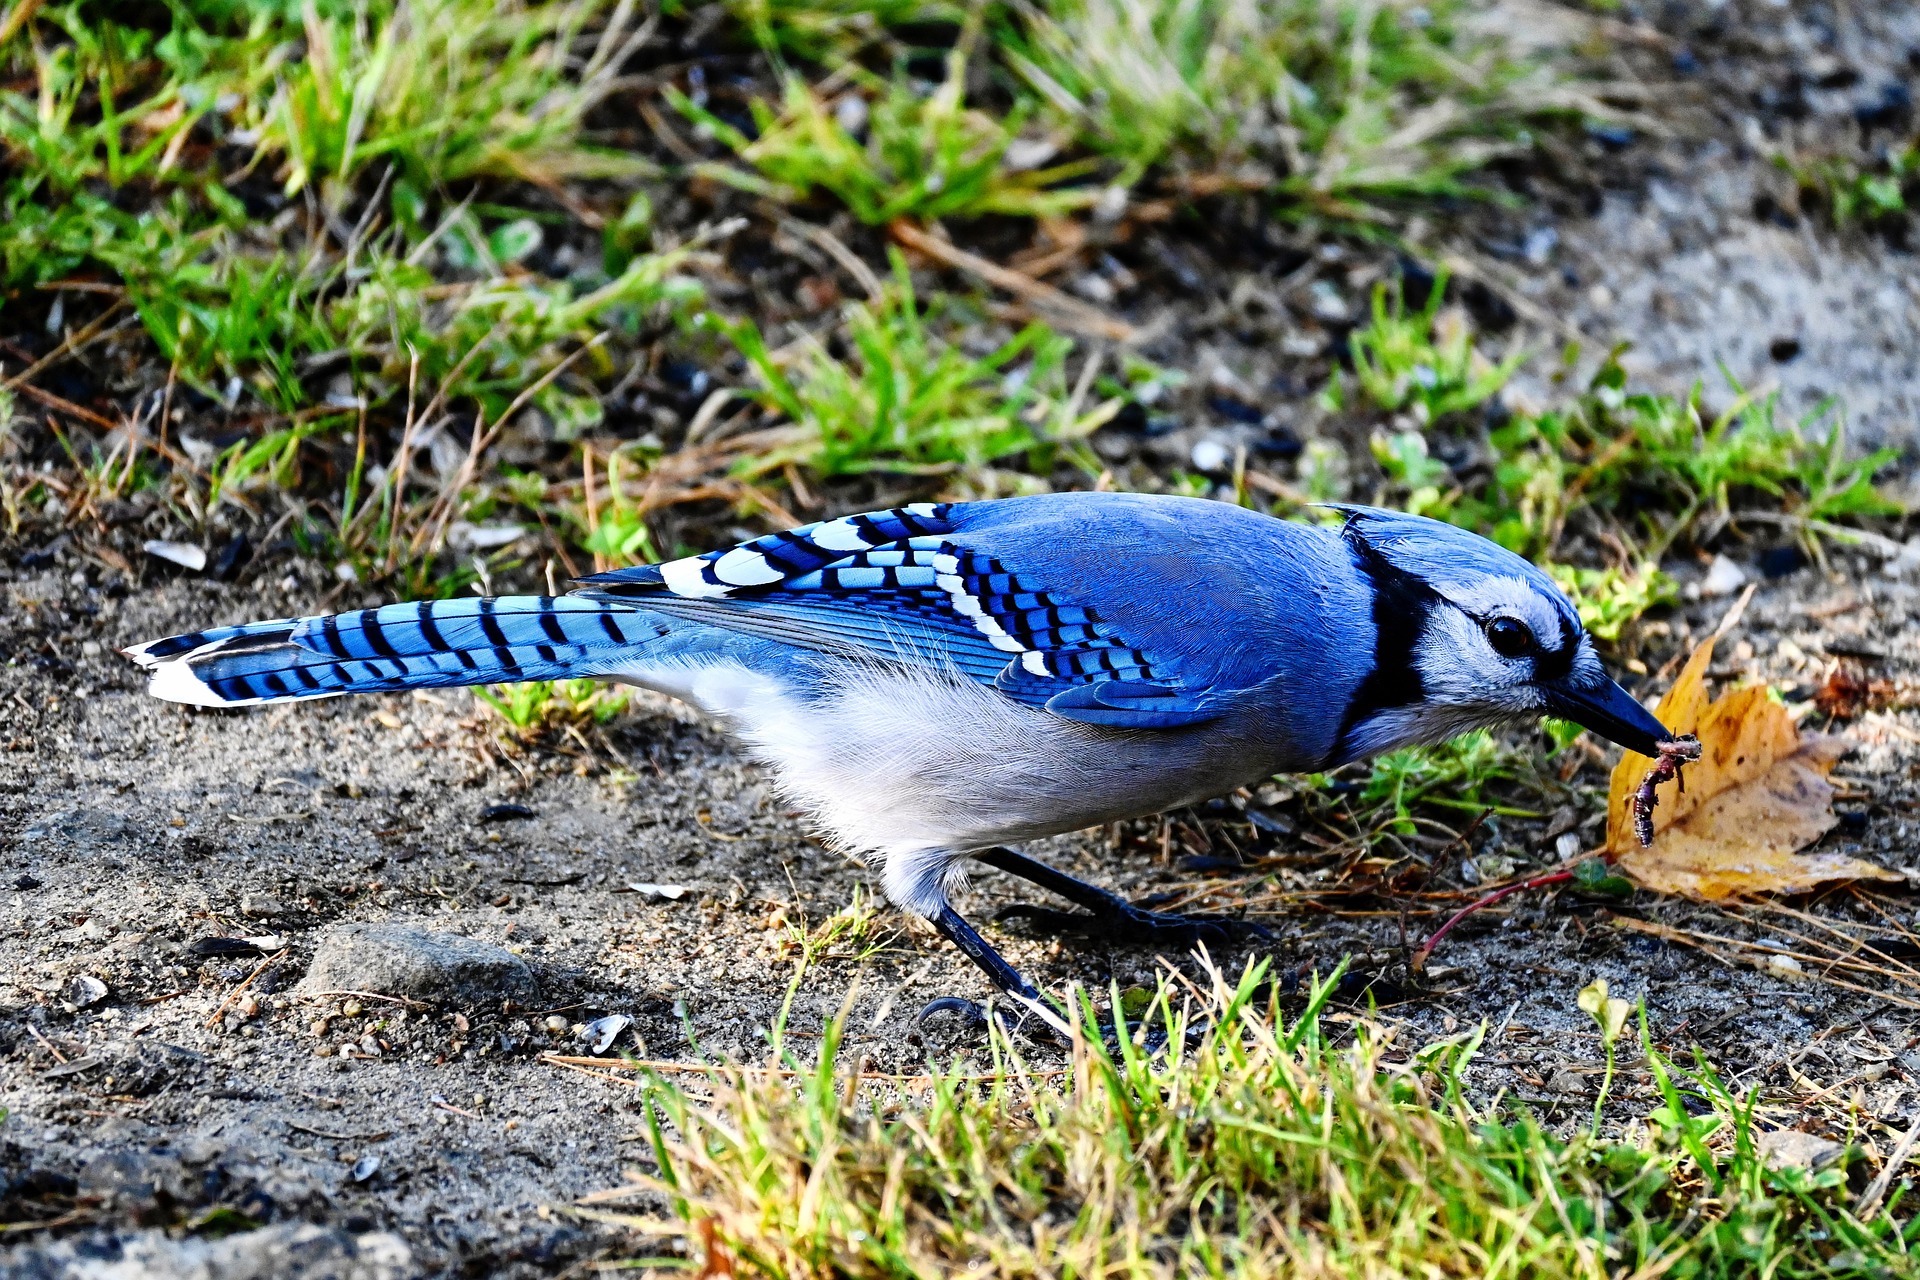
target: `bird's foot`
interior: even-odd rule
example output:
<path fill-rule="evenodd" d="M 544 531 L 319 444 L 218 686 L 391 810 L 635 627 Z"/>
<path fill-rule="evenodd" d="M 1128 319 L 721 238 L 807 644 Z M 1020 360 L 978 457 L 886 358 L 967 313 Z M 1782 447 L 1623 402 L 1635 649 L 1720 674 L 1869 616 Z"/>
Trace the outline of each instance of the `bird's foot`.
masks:
<path fill-rule="evenodd" d="M 1216 915 L 1167 913 L 1136 906 L 1116 897 L 1091 912 L 1064 911 L 1023 903 L 1006 906 L 994 915 L 995 922 L 1019 919 L 1039 933 L 1075 934 L 1121 944 L 1193 946 L 1198 943 L 1226 945 L 1244 941 L 1266 941 L 1273 936 L 1266 927 L 1240 918 Z"/>

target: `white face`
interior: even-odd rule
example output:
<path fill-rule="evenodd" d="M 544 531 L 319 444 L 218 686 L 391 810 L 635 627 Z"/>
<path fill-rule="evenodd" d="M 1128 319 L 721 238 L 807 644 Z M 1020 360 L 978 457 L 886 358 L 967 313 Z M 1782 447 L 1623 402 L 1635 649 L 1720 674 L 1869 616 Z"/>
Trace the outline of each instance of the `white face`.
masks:
<path fill-rule="evenodd" d="M 1408 745 L 1442 742 L 1469 730 L 1534 717 L 1547 709 L 1543 681 L 1604 679 L 1604 673 L 1584 631 L 1569 625 L 1556 605 L 1519 577 L 1481 578 L 1469 586 L 1437 584 L 1441 603 L 1429 613 L 1424 631 L 1414 642 L 1411 660 L 1421 679 L 1422 695 L 1414 704 L 1382 710 L 1357 727 L 1351 739 L 1364 755 Z"/>

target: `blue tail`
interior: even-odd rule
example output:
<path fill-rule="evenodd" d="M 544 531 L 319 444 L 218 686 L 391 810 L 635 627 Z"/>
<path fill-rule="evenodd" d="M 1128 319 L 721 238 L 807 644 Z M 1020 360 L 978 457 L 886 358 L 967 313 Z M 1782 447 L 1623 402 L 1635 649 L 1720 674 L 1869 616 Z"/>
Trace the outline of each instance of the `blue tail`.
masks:
<path fill-rule="evenodd" d="M 633 649 L 667 634 L 671 628 L 664 618 L 617 603 L 580 597 L 513 596 L 416 602 L 345 614 L 253 623 L 161 639 L 125 650 L 149 673 L 149 692 L 164 699 L 196 705 L 226 707 L 352 693 L 608 675 L 633 661 Z"/>

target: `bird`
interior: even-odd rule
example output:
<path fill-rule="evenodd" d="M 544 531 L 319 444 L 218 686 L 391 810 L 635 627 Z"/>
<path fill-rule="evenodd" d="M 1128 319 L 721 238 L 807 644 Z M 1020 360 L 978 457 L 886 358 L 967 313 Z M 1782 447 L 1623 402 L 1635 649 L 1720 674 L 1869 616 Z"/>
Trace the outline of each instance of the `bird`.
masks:
<path fill-rule="evenodd" d="M 1131 493 L 1062 492 L 967 502 L 922 502 L 816 522 L 703 554 L 582 577 L 568 595 L 449 598 L 214 628 L 129 647 L 155 697 L 202 707 L 241 707 L 346 694 L 587 677 L 644 687 L 689 702 L 730 729 L 832 846 L 870 862 L 890 903 L 924 919 L 977 966 L 1006 1003 L 1064 1032 L 1058 1012 L 952 905 L 973 862 L 1025 878 L 1082 910 L 1032 914 L 1096 926 L 1125 941 L 1184 942 L 1232 934 L 1230 918 L 1152 912 L 1017 851 L 1026 841 L 1179 808 L 1282 774 L 1323 771 L 1393 750 L 1551 714 L 1649 757 L 1671 734 L 1605 671 L 1574 604 L 1538 566 L 1478 535 L 1434 518 L 1338 503 L 1326 521 L 1288 520 L 1212 499 Z M 979 1003 L 949 996 L 923 1009 L 983 1014 Z"/>

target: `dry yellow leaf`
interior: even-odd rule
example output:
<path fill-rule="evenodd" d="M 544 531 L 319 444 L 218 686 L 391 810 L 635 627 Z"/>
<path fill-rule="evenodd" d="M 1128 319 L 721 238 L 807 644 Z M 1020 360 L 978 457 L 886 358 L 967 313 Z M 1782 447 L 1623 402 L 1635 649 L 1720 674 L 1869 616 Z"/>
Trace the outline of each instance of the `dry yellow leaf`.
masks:
<path fill-rule="evenodd" d="M 1762 685 L 1735 690 L 1710 703 L 1705 682 L 1714 642 L 1711 638 L 1697 647 L 1655 713 L 1674 734 L 1696 733 L 1702 745 L 1702 759 L 1684 768 L 1684 794 L 1676 781 L 1659 786 L 1653 845 L 1641 849 L 1632 829 L 1631 797 L 1655 762 L 1628 752 L 1612 774 L 1609 792 L 1608 849 L 1619 867 L 1639 884 L 1653 891 L 1713 900 L 1766 893 L 1799 892 L 1839 879 L 1900 879 L 1895 873 L 1844 855 L 1798 853 L 1833 827 L 1832 788 L 1826 776 L 1846 747 L 1838 738 L 1801 738 L 1789 712 Z"/>

